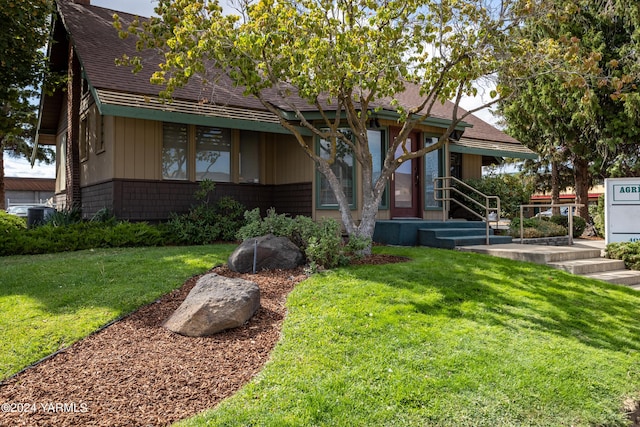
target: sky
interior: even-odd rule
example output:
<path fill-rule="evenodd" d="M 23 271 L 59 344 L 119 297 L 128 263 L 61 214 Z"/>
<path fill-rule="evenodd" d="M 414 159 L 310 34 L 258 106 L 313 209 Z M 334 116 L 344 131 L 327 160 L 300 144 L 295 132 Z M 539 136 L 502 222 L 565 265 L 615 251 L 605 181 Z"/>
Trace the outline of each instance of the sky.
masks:
<path fill-rule="evenodd" d="M 141 16 L 151 16 L 156 5 L 157 5 L 157 1 L 153 0 L 91 0 L 91 4 L 94 5 L 111 9 L 118 11 L 127 12 L 133 14 L 137 14 Z"/>
<path fill-rule="evenodd" d="M 5 176 L 12 177 L 24 177 L 55 178 L 55 165 L 47 165 L 37 162 L 33 168 L 32 168 L 28 159 L 22 158 L 14 158 L 5 153 L 4 156 L 4 166 Z M 152 16 L 154 8 L 157 4 L 157 0 L 91 0 L 91 4 L 94 5 L 128 13 L 137 14 L 141 16 Z M 463 99 L 461 104 L 463 108 L 470 109 L 483 104 L 482 94 L 475 98 L 467 98 Z M 496 123 L 495 117 L 488 110 L 476 113 L 477 116 L 492 124 Z"/>

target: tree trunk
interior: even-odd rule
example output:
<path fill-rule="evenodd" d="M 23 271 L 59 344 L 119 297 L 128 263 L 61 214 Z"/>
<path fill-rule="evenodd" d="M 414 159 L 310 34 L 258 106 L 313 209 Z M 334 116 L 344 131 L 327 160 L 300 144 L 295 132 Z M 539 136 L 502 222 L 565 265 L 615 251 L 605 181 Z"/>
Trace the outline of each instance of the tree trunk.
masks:
<path fill-rule="evenodd" d="M 558 166 L 558 162 L 554 160 L 551 163 L 551 204 L 560 204 L 560 180 Z M 556 208 L 552 208 L 552 215 L 560 215 L 560 208 L 558 207 Z"/>
<path fill-rule="evenodd" d="M 6 210 L 7 207 L 5 203 L 6 196 L 5 195 L 4 172 L 4 149 L 0 148 L 0 210 Z"/>
<path fill-rule="evenodd" d="M 362 217 L 356 231 L 356 237 L 369 240 L 372 243 L 373 234 L 375 229 L 375 224 L 382 195 L 382 192 L 376 192 L 374 188 L 370 185 L 362 187 L 364 192 L 361 213 Z M 370 243 L 361 254 L 368 255 L 372 253 L 372 246 Z"/>
<path fill-rule="evenodd" d="M 341 183 L 331 169 L 330 165 L 325 161 L 316 161 L 316 166 L 317 168 L 327 180 L 337 200 L 342 222 L 348 235 L 351 235 L 355 233 L 356 229 L 356 225 L 351 214 L 351 208 L 342 188 Z"/>
<path fill-rule="evenodd" d="M 587 221 L 589 220 L 588 203 L 589 203 L 588 194 L 590 183 L 589 162 L 581 157 L 576 157 L 573 162 L 574 164 L 574 175 L 576 203 L 584 205 L 578 208 L 578 215 Z"/>

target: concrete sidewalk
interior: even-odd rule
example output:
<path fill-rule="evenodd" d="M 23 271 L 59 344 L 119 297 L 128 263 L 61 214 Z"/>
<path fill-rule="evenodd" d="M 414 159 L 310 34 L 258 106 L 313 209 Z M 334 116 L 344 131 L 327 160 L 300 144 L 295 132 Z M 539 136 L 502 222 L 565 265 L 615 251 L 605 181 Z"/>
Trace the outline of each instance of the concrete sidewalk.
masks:
<path fill-rule="evenodd" d="M 640 291 L 640 271 L 626 270 L 623 262 L 618 260 L 612 260 L 604 258 L 604 252 L 605 244 L 604 240 L 597 240 L 575 239 L 573 246 L 556 246 L 517 244 L 518 243 L 491 245 L 467 246 L 458 247 L 457 250 L 485 254 L 515 260 L 543 264 L 575 274 L 612 283 L 624 285 Z"/>

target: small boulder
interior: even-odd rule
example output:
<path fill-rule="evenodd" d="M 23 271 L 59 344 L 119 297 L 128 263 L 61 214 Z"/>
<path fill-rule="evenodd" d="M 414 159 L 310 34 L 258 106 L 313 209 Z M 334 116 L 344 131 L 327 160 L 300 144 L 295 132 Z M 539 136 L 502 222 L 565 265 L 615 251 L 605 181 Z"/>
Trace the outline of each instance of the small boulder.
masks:
<path fill-rule="evenodd" d="M 211 335 L 223 330 L 241 326 L 254 315 L 260 305 L 260 291 L 258 286 L 254 283 L 243 279 L 229 278 L 212 273 L 201 277 L 180 306 L 165 323 L 164 326 L 173 332 L 186 336 L 197 337 Z"/>
<path fill-rule="evenodd" d="M 584 231 L 582 235 L 582 237 L 595 237 L 598 235 L 597 231 L 594 226 L 595 225 L 587 224 Z"/>
<path fill-rule="evenodd" d="M 259 237 L 247 239 L 240 244 L 228 259 L 228 265 L 231 270 L 241 273 L 248 273 L 253 272 L 254 258 L 255 251 L 255 263 L 256 271 L 276 269 L 293 269 L 303 264 L 305 259 L 304 255 L 297 246 L 286 237 L 277 237 L 271 234 Z"/>

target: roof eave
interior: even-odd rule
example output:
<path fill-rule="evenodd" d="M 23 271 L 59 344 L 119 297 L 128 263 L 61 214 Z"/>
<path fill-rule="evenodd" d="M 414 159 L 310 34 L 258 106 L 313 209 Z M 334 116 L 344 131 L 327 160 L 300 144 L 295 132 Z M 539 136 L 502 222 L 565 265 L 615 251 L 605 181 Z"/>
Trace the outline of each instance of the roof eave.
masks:
<path fill-rule="evenodd" d="M 443 128 L 448 128 L 451 123 L 450 119 L 439 118 L 431 116 L 426 118 L 419 123 L 422 125 Z M 371 119 L 382 119 L 394 121 L 398 121 L 401 115 L 394 111 L 385 110 L 373 112 L 370 116 Z M 316 111 L 310 112 L 302 112 L 304 119 L 311 122 L 312 121 L 321 120 L 325 119 L 325 115 Z M 300 121 L 299 113 L 288 111 L 282 111 L 282 116 L 289 121 Z M 472 125 L 463 121 L 461 121 L 456 125 L 455 130 L 462 131 Z M 342 114 L 342 118 L 347 119 L 344 111 Z M 415 115 L 411 118 L 419 118 L 420 116 Z"/>
<path fill-rule="evenodd" d="M 96 89 L 89 86 L 98 110 L 102 115 L 198 125 L 226 127 L 244 130 L 261 131 L 284 134 L 291 133 L 281 125 L 277 117 L 268 112 L 258 111 L 232 107 L 209 105 L 204 105 L 196 102 L 176 100 L 172 103 L 164 103 L 157 97 L 151 97 L 140 94 L 132 94 Z M 308 130 L 300 128 L 302 135 L 311 135 Z M 258 117 L 245 119 L 253 115 Z"/>
<path fill-rule="evenodd" d="M 450 152 L 466 154 L 489 156 L 522 159 L 538 159 L 539 155 L 523 146 L 518 146 L 515 144 L 496 141 L 480 141 L 484 144 L 491 144 L 493 147 L 468 146 L 461 140 L 460 142 L 450 144 L 449 147 Z"/>

